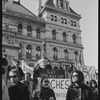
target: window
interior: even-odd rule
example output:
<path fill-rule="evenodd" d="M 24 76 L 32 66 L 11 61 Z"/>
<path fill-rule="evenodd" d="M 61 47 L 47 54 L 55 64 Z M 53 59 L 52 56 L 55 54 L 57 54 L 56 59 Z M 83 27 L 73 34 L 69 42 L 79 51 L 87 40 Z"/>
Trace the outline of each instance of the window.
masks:
<path fill-rule="evenodd" d="M 76 38 L 75 34 L 71 37 L 73 37 L 73 43 L 77 44 L 76 43 Z"/>
<path fill-rule="evenodd" d="M 67 24 L 67 20 L 65 18 L 64 20 L 64 24 Z"/>
<path fill-rule="evenodd" d="M 56 39 L 56 31 L 54 29 L 52 32 L 52 37 L 55 41 Z"/>
<path fill-rule="evenodd" d="M 74 53 L 75 57 L 75 61 L 78 61 L 78 54 L 76 50 Z"/>
<path fill-rule="evenodd" d="M 57 16 L 54 16 L 54 21 L 58 22 L 57 21 Z"/>
<path fill-rule="evenodd" d="M 57 22 L 57 16 L 51 15 L 51 21 L 53 21 Z"/>
<path fill-rule="evenodd" d="M 30 37 L 32 32 L 32 30 L 31 26 L 28 26 L 27 29 L 27 36 Z"/>
<path fill-rule="evenodd" d="M 63 58 L 68 59 L 68 52 L 66 48 L 64 51 L 64 55 L 65 57 Z"/>
<path fill-rule="evenodd" d="M 41 50 L 40 46 L 37 46 L 36 49 L 36 59 L 40 59 L 41 57 Z"/>
<path fill-rule="evenodd" d="M 67 24 L 67 19 L 61 18 L 61 23 L 63 24 Z"/>
<path fill-rule="evenodd" d="M 31 58 L 31 49 L 32 51 L 31 45 L 27 45 L 26 50 L 26 58 Z"/>
<path fill-rule="evenodd" d="M 70 23 L 71 21 L 71 26 L 77 27 L 76 26 L 76 22 L 71 20 Z"/>
<path fill-rule="evenodd" d="M 64 21 L 62 17 L 61 19 L 61 23 L 64 23 Z"/>
<path fill-rule="evenodd" d="M 21 35 L 22 35 L 22 24 L 19 24 L 18 27 L 18 34 Z"/>
<path fill-rule="evenodd" d="M 53 59 L 56 60 L 57 60 L 57 48 L 53 48 Z"/>
<path fill-rule="evenodd" d="M 51 15 L 51 19 L 53 22 L 53 15 Z"/>
<path fill-rule="evenodd" d="M 36 31 L 36 36 L 39 40 L 40 38 L 40 31 L 39 27 Z"/>
<path fill-rule="evenodd" d="M 67 33 L 63 32 L 63 41 L 66 42 L 66 34 Z"/>
<path fill-rule="evenodd" d="M 20 42 L 19 47 L 20 45 L 19 53 L 19 57 L 23 56 L 22 55 L 22 44 Z"/>

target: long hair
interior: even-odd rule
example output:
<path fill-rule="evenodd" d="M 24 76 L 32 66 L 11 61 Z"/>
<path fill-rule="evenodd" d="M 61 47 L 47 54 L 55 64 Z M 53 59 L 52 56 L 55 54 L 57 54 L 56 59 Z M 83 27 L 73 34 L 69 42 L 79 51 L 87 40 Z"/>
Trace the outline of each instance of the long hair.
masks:
<path fill-rule="evenodd" d="M 72 77 L 74 72 L 76 72 L 78 75 L 79 79 L 79 83 L 83 83 L 84 79 L 84 75 L 80 70 L 76 70 L 72 72 L 71 75 L 71 80 L 72 82 Z"/>
<path fill-rule="evenodd" d="M 91 80 L 90 81 L 90 87 L 93 88 L 92 85 L 92 83 L 96 84 L 96 89 L 97 87 L 97 82 L 93 79 Z"/>

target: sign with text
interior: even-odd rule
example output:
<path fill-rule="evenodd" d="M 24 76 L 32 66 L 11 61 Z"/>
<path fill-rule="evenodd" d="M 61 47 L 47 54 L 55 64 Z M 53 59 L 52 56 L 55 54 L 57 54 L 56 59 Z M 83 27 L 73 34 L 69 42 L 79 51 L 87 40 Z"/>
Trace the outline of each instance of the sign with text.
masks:
<path fill-rule="evenodd" d="M 56 98 L 56 100 L 65 100 L 66 98 L 67 91 L 69 86 L 71 83 L 70 79 L 49 79 L 50 83 L 50 87 L 54 90 Z"/>
<path fill-rule="evenodd" d="M 65 71 L 63 70 L 50 70 L 42 69 L 41 72 L 42 73 L 41 76 L 44 76 L 50 78 L 61 78 L 59 79 L 64 78 L 65 78 Z"/>

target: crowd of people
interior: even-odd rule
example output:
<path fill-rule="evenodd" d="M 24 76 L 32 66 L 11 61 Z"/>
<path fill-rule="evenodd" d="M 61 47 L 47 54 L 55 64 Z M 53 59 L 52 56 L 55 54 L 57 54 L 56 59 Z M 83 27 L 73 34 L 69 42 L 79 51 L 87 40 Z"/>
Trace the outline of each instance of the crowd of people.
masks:
<path fill-rule="evenodd" d="M 35 88 L 33 88 L 34 82 L 34 80 L 32 80 L 31 75 L 29 72 L 25 73 L 23 71 L 21 68 L 20 66 L 19 68 L 20 63 L 21 62 L 17 61 L 16 66 L 9 66 L 8 68 L 8 64 L 6 58 L 3 58 L 2 61 L 2 100 L 57 100 L 54 93 L 53 89 L 50 88 L 50 82 L 48 78 L 46 77 L 36 77 L 37 85 L 36 83 Z M 71 74 L 71 84 L 68 88 L 67 94 L 66 96 L 66 100 L 98 100 L 98 86 L 96 81 L 92 79 L 89 83 L 89 85 L 86 85 L 84 82 L 84 76 L 82 72 L 78 70 L 73 70 Z M 7 79 L 9 79 L 11 83 L 9 87 L 7 85 Z"/>

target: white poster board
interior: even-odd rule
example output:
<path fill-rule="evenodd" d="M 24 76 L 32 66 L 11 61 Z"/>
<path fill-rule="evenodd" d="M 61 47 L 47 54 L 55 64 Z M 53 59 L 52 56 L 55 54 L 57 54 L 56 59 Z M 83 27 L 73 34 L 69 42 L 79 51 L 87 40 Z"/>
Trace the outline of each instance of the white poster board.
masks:
<path fill-rule="evenodd" d="M 49 79 L 50 81 L 50 87 L 54 90 L 56 98 L 56 100 L 65 100 L 66 98 L 66 94 L 68 89 L 68 85 L 69 86 L 71 82 L 70 83 L 70 79 Z"/>

